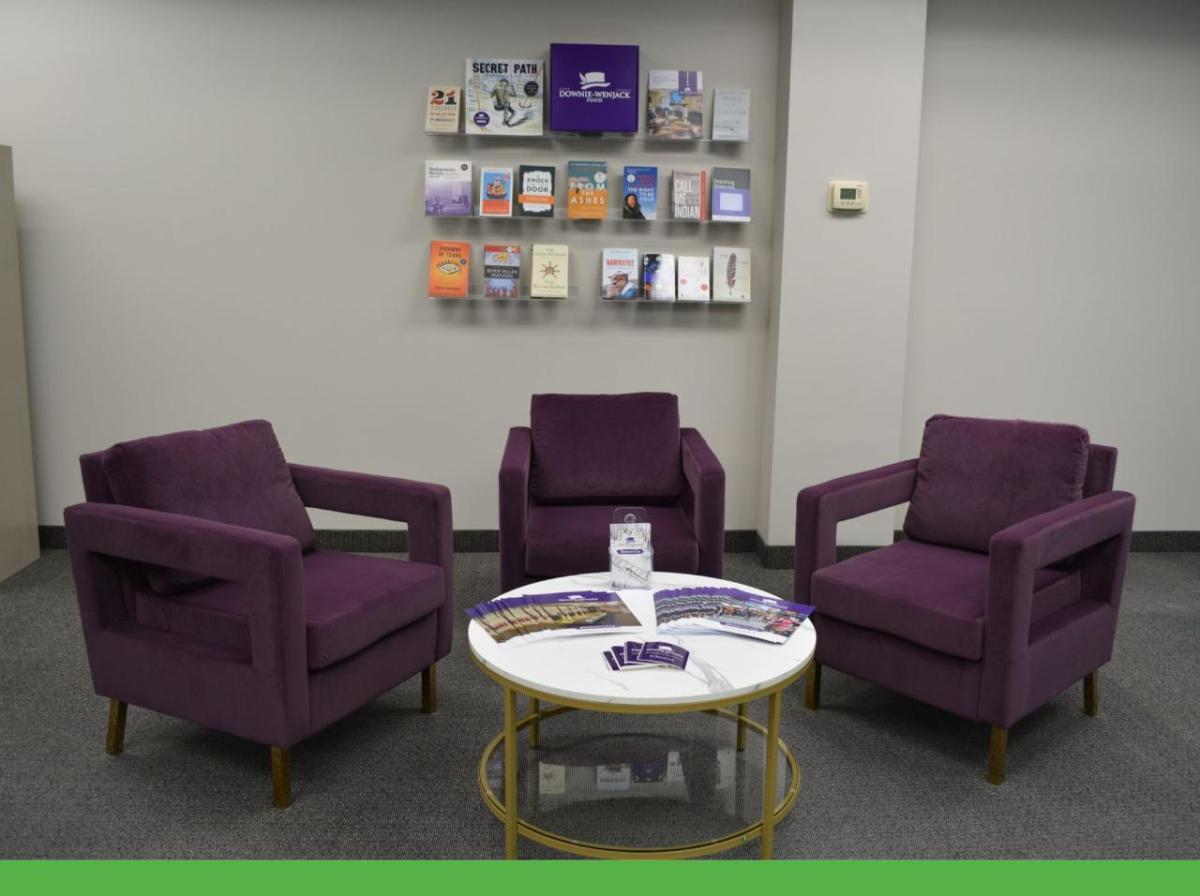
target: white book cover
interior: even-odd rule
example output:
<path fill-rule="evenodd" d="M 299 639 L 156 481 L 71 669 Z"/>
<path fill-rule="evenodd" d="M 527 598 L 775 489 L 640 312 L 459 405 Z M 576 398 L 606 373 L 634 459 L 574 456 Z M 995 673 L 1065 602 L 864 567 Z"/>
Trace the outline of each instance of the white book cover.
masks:
<path fill-rule="evenodd" d="M 749 249 L 738 247 L 714 247 L 711 281 L 712 301 L 751 302 L 751 254 Z"/>
<path fill-rule="evenodd" d="M 425 212 L 427 216 L 469 216 L 472 212 L 472 163 L 467 160 L 426 160 L 425 185 Z"/>
<path fill-rule="evenodd" d="M 708 301 L 710 297 L 710 261 L 709 257 L 680 256 L 677 260 L 677 295 L 678 301 Z"/>
<path fill-rule="evenodd" d="M 541 135 L 543 131 L 543 85 L 544 63 L 541 59 L 500 59 L 468 58 L 466 62 L 463 101 L 463 120 L 466 133 L 511 136 Z"/>
<path fill-rule="evenodd" d="M 534 244 L 532 248 L 531 277 L 531 296 L 537 298 L 567 298 L 569 279 L 569 247 L 563 244 Z"/>
<path fill-rule="evenodd" d="M 638 249 L 608 248 L 603 250 L 601 282 L 602 297 L 607 300 L 637 300 L 640 294 L 639 261 Z"/>
<path fill-rule="evenodd" d="M 712 140 L 743 142 L 750 141 L 750 124 L 751 93 L 750 89 L 734 88 L 718 88 L 714 91 L 713 108 Z"/>
<path fill-rule="evenodd" d="M 487 217 L 511 217 L 513 212 L 513 168 L 489 167 L 482 167 L 480 171 L 479 192 L 479 215 Z"/>
<path fill-rule="evenodd" d="M 447 134 L 457 134 L 460 128 L 462 90 L 458 85 L 432 85 L 428 88 L 425 129 L 427 133 Z"/>
<path fill-rule="evenodd" d="M 675 256 L 669 253 L 644 253 L 642 261 L 643 270 L 642 291 L 645 298 L 654 301 L 675 301 L 676 285 Z"/>

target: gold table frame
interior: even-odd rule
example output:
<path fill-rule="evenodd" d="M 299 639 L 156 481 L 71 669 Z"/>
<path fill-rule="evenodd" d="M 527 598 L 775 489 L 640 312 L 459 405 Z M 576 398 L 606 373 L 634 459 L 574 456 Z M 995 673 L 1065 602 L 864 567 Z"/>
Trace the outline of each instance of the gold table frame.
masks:
<path fill-rule="evenodd" d="M 767 687 L 740 696 L 732 703 L 726 698 L 682 704 L 614 704 L 572 699 L 543 692 L 513 681 L 485 665 L 472 651 L 472 657 L 481 670 L 504 690 L 504 729 L 486 745 L 478 767 L 478 782 L 485 805 L 505 826 L 506 859 L 517 859 L 520 836 L 553 849 L 591 858 L 630 859 L 698 857 L 724 851 L 761 837 L 761 859 L 772 858 L 775 827 L 794 807 L 800 785 L 801 771 L 788 745 L 779 736 L 782 691 L 809 673 L 811 660 L 790 676 Z M 619 847 L 570 839 L 530 823 L 519 817 L 517 777 L 518 732 L 528 727 L 532 749 L 538 746 L 541 721 L 575 709 L 614 714 L 676 714 L 706 712 L 737 722 L 737 750 L 744 751 L 747 730 L 755 731 L 764 737 L 763 819 L 720 838 L 683 845 L 663 847 Z M 487 782 L 487 761 L 502 741 L 504 745 L 504 801 L 499 800 Z M 774 803 L 779 752 L 784 753 L 791 781 L 780 802 Z M 766 727 L 745 715 L 749 703 L 765 697 L 769 701 Z M 531 701 L 529 714 L 518 719 L 517 694 L 523 694 Z M 542 703 L 555 704 L 543 710 Z"/>

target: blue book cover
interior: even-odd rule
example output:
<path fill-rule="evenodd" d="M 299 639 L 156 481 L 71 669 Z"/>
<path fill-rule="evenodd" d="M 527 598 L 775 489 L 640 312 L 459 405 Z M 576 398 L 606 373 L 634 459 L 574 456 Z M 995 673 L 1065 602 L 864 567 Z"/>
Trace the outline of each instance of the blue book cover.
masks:
<path fill-rule="evenodd" d="M 636 220 L 655 220 L 657 215 L 657 168 L 653 166 L 625 166 L 622 188 L 622 218 Z"/>

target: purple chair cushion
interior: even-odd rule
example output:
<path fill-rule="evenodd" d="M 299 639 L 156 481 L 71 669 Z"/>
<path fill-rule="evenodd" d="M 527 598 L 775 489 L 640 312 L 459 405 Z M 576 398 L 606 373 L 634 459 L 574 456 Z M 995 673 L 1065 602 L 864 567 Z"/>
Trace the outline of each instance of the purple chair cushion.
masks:
<path fill-rule="evenodd" d="M 442 568 L 435 565 L 329 551 L 315 551 L 303 557 L 308 670 L 321 670 L 356 654 L 386 636 L 438 611 L 445 599 Z M 137 621 L 143 625 L 189 637 L 250 659 L 250 632 L 248 594 L 238 583 L 224 582 L 171 597 L 143 591 L 136 595 Z"/>
<path fill-rule="evenodd" d="M 116 503 L 196 517 L 295 537 L 304 551 L 315 546 L 315 534 L 304 506 L 295 489 L 290 472 L 270 423 L 257 419 L 206 430 L 180 432 L 119 443 L 103 453 L 103 470 Z M 160 593 L 172 593 L 210 580 L 183 570 L 145 567 L 150 586 Z"/>
<path fill-rule="evenodd" d="M 683 483 L 680 428 L 677 396 L 664 393 L 637 393 L 620 395 L 573 395 L 553 394 L 533 395 L 531 403 L 532 455 L 529 492 L 536 502 L 546 504 L 602 503 L 671 504 L 679 498 Z"/>
<path fill-rule="evenodd" d="M 530 508 L 525 563 L 527 574 L 537 577 L 553 577 L 605 570 L 609 568 L 609 527 L 615 505 L 586 505 L 569 507 L 547 506 Z M 680 508 L 650 506 L 645 509 L 650 523 L 655 569 L 695 574 L 699 564 L 699 547 L 690 522 Z"/>
<path fill-rule="evenodd" d="M 968 660 L 981 660 L 989 560 L 988 555 L 910 540 L 906 540 L 818 570 L 812 577 L 811 599 L 819 615 L 890 634 L 934 650 Z M 1080 572 L 1048 566 L 1035 573 L 1032 618 L 1035 622 L 1080 599 Z"/>
<path fill-rule="evenodd" d="M 910 538 L 987 553 L 991 537 L 997 532 L 1024 520 L 1081 499 L 1088 461 L 1089 437 L 1085 429 L 1072 425 L 956 417 L 937 415 L 927 420 L 918 461 L 916 483 L 903 527 Z"/>

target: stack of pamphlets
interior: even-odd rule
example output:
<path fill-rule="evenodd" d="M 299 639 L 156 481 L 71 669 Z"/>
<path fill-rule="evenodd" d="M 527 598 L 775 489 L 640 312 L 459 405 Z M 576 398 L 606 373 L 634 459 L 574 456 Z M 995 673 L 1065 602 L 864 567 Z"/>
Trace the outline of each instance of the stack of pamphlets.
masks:
<path fill-rule="evenodd" d="M 664 667 L 685 670 L 690 653 L 682 647 L 665 642 L 656 641 L 648 642 L 627 641 L 602 652 L 607 667 L 614 671 L 620 671 Z"/>
<path fill-rule="evenodd" d="M 467 610 L 467 614 L 481 625 L 497 643 L 532 640 L 557 635 L 634 632 L 642 629 L 638 619 L 616 592 L 584 591 L 527 595 L 502 598 L 480 604 Z"/>
<path fill-rule="evenodd" d="M 784 643 L 813 612 L 814 607 L 788 602 L 774 597 L 751 593 L 728 587 L 691 587 L 658 591 L 653 595 L 658 631 L 724 632 L 751 637 L 775 643 Z"/>

